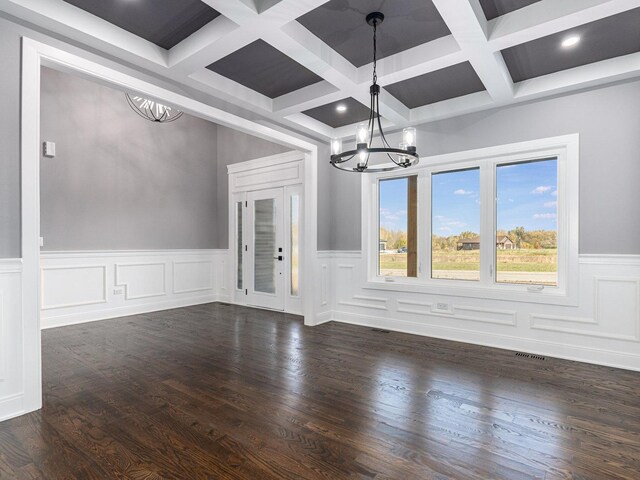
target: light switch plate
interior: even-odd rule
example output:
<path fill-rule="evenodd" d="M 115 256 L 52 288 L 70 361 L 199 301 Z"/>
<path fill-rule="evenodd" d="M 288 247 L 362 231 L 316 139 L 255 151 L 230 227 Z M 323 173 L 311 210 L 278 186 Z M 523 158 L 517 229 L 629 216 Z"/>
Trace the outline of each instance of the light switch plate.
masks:
<path fill-rule="evenodd" d="M 46 141 L 44 142 L 43 143 L 43 155 L 48 158 L 54 158 L 56 155 L 56 145 L 54 142 Z"/>

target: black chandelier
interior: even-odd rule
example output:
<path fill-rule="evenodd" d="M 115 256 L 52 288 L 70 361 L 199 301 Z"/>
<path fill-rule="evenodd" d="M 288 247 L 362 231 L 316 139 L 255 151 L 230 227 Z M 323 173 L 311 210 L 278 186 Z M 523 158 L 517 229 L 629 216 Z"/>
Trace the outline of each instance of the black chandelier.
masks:
<path fill-rule="evenodd" d="M 392 148 L 386 140 L 381 123 L 379 111 L 379 99 L 380 87 L 377 83 L 377 73 L 376 69 L 377 55 L 377 26 L 383 22 L 385 16 L 379 12 L 372 12 L 366 16 L 366 22 L 373 27 L 373 82 L 370 88 L 370 114 L 368 122 L 358 124 L 356 132 L 356 149 L 342 152 L 342 139 L 333 139 L 331 143 L 331 158 L 330 163 L 335 167 L 342 170 L 352 172 L 381 172 L 405 168 L 415 165 L 420 161 L 416 149 L 416 129 L 411 127 L 403 129 L 403 139 L 398 148 Z M 372 154 L 379 156 L 386 154 L 391 163 L 369 165 L 369 161 Z M 374 131 L 377 126 L 381 147 L 373 147 Z M 355 166 L 346 164 L 350 161 L 357 157 Z"/>
<path fill-rule="evenodd" d="M 129 106 L 140 116 L 150 121 L 160 123 L 167 123 L 175 121 L 183 115 L 182 111 L 170 107 L 159 103 L 156 101 L 135 95 L 125 94 Z"/>

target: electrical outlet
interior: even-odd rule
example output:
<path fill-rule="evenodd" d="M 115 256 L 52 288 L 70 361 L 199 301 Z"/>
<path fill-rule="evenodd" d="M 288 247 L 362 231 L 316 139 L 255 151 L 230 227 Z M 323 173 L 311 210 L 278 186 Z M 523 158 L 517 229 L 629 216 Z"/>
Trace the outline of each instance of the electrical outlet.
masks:
<path fill-rule="evenodd" d="M 443 302 L 438 302 L 434 304 L 433 303 L 432 310 L 433 312 L 442 313 L 446 313 L 451 314 L 452 312 L 451 305 L 447 303 Z"/>
<path fill-rule="evenodd" d="M 116 286 L 113 291 L 114 295 L 123 295 L 124 293 L 124 287 L 122 286 Z"/>

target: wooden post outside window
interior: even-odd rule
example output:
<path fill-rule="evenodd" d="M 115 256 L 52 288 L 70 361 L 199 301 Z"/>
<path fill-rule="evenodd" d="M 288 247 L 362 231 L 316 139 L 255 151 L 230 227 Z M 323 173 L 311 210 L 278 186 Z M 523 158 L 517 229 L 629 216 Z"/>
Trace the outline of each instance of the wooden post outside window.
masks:
<path fill-rule="evenodd" d="M 408 215 L 407 250 L 407 277 L 418 277 L 417 258 L 417 211 L 418 207 L 417 194 L 417 177 L 416 175 L 408 177 Z"/>

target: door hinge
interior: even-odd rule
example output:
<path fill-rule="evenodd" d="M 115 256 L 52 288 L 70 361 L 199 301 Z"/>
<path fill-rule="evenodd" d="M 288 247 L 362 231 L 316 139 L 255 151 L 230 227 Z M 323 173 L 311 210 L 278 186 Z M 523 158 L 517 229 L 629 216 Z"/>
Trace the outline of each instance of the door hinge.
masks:
<path fill-rule="evenodd" d="M 249 246 L 245 245 L 245 251 L 248 251 L 248 247 Z"/>
<path fill-rule="evenodd" d="M 245 289 L 245 295 L 248 295 L 248 289 Z"/>
<path fill-rule="evenodd" d="M 249 202 L 245 201 L 245 207 L 248 207 L 248 203 Z"/>

